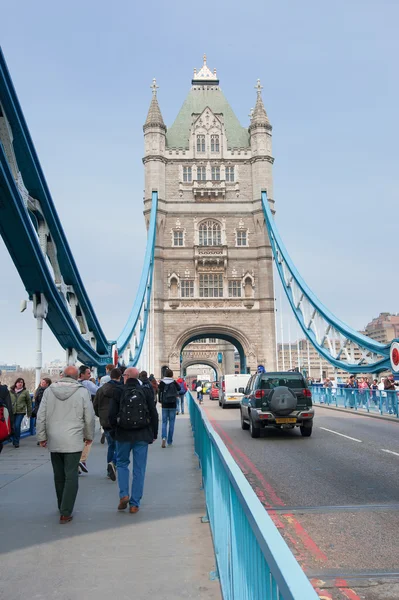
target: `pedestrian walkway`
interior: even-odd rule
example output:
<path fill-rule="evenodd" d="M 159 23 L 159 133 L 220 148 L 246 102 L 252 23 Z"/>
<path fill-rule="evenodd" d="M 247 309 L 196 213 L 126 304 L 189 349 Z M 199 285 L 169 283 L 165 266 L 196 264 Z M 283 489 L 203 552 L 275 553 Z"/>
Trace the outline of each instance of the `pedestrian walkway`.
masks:
<path fill-rule="evenodd" d="M 216 568 L 209 525 L 201 522 L 205 507 L 198 462 L 193 453 L 193 441 L 188 415 L 177 417 L 174 446 L 161 450 L 160 439 L 150 448 L 143 502 L 139 513 L 118 512 L 118 486 L 105 477 L 106 445 L 100 445 L 98 431 L 88 462 L 89 474 L 80 476 L 80 486 L 72 524 L 60 525 L 48 451 L 37 446 L 35 437 L 22 439 L 20 450 L 7 445 L 0 456 L 0 536 L 1 578 L 0 599 L 21 600 L 27 597 L 43 600 L 110 600 L 161 598 L 165 600 L 188 599 L 221 600 L 219 581 L 212 581 L 210 574 Z"/>

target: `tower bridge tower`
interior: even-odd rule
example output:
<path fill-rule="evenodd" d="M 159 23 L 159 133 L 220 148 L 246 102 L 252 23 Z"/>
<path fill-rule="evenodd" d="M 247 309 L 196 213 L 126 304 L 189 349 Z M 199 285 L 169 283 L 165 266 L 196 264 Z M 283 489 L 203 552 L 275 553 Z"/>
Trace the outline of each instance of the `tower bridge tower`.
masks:
<path fill-rule="evenodd" d="M 222 92 L 216 72 L 209 70 L 205 55 L 203 65 L 199 71 L 194 70 L 191 88 L 173 124 L 167 130 L 158 102 L 156 81 L 152 86 L 152 99 L 144 126 L 145 154 L 143 161 L 145 172 L 145 216 L 148 225 L 152 190 L 159 191 L 153 296 L 154 366 L 158 376 L 162 365 L 169 365 L 175 371 L 179 371 L 181 354 L 186 345 L 196 339 L 217 338 L 231 343 L 240 351 L 241 371 L 253 370 L 260 363 L 271 369 L 275 368 L 275 329 L 272 254 L 266 230 L 261 203 L 261 190 L 267 189 L 269 201 L 273 207 L 272 152 L 272 129 L 262 99 L 262 87 L 258 79 L 256 103 L 247 129 L 241 125 Z"/>

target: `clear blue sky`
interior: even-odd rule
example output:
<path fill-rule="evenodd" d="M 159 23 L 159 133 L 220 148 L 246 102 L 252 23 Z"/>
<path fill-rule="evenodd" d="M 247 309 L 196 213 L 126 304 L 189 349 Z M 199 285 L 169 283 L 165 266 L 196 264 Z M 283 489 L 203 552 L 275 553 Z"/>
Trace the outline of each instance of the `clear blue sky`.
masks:
<path fill-rule="evenodd" d="M 143 126 L 151 96 L 150 85 L 154 75 L 160 87 L 158 97 L 166 125 L 171 125 L 190 87 L 193 68 L 202 66 L 202 53 L 207 52 L 210 69 L 217 68 L 222 89 L 243 125 L 247 125 L 249 109 L 254 106 L 256 78 L 262 79 L 264 102 L 273 126 L 275 196 L 279 229 L 297 267 L 315 292 L 339 317 L 358 329 L 383 310 L 398 312 L 399 275 L 397 271 L 399 153 L 398 86 L 397 72 L 399 3 L 392 1 L 297 1 L 212 2 L 190 3 L 183 1 L 139 3 L 123 0 L 112 3 L 96 0 L 60 2 L 20 0 L 1 7 L 0 39 L 39 157 L 82 277 L 107 336 L 116 337 L 123 326 L 135 296 L 145 244 L 145 230 L 142 215 L 143 177 Z M 0 360 L 34 365 L 35 326 L 31 311 L 19 314 L 19 303 L 26 295 L 13 265 L 0 239 Z M 45 337 L 45 360 L 65 355 L 47 330 Z"/>

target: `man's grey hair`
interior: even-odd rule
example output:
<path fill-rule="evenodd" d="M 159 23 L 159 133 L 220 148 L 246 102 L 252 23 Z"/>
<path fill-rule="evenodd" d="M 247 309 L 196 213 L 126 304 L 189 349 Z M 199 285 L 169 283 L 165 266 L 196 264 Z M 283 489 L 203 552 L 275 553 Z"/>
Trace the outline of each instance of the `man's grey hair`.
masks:
<path fill-rule="evenodd" d="M 71 365 L 68 365 L 63 371 L 63 375 L 64 377 L 68 377 L 77 380 L 78 378 L 78 370 L 75 366 Z"/>

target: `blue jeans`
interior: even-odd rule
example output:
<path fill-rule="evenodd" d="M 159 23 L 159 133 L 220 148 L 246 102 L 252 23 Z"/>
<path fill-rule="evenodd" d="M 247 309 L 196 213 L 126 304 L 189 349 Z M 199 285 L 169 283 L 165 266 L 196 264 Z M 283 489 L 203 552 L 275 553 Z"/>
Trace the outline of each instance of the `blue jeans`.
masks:
<path fill-rule="evenodd" d="M 176 408 L 162 408 L 162 438 L 167 440 L 168 445 L 172 444 L 176 417 Z M 168 420 L 169 422 L 169 429 L 168 426 Z"/>
<path fill-rule="evenodd" d="M 143 493 L 148 451 L 148 442 L 141 442 L 132 443 L 130 442 L 116 442 L 118 482 L 119 486 L 119 494 L 121 498 L 129 495 L 129 475 L 130 453 L 133 452 L 133 473 L 131 491 L 129 502 L 130 506 L 135 506 L 139 507 Z"/>
<path fill-rule="evenodd" d="M 20 441 L 21 429 L 22 422 L 25 416 L 25 414 L 16 414 L 14 417 L 14 428 L 13 441 L 13 445 L 19 445 Z"/>
<path fill-rule="evenodd" d="M 108 446 L 107 453 L 107 464 L 111 462 L 113 462 L 116 466 L 116 444 L 115 440 L 111 437 L 110 433 L 108 430 L 104 430 L 104 434 L 107 441 Z"/>
<path fill-rule="evenodd" d="M 180 411 L 183 415 L 184 413 L 184 395 L 179 395 L 177 399 L 177 411 Z"/>

